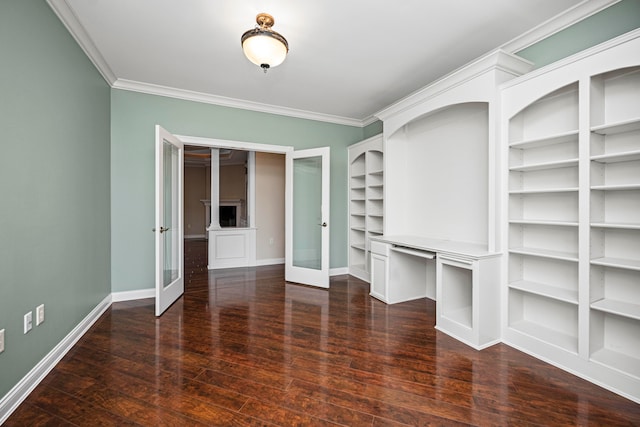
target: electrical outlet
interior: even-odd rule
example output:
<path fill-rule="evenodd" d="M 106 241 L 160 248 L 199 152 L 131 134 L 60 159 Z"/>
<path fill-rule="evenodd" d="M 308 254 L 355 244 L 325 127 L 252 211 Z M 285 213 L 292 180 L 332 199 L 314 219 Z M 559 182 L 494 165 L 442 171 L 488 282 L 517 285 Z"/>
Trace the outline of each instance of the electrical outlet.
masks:
<path fill-rule="evenodd" d="M 33 325 L 33 318 L 32 311 L 30 311 L 24 315 L 24 334 L 26 334 L 32 329 Z"/>
<path fill-rule="evenodd" d="M 0 332 L 0 353 L 2 353 L 4 351 L 5 347 L 5 329 L 1 329 Z"/>
<path fill-rule="evenodd" d="M 44 322 L 45 318 L 45 308 L 43 303 L 36 308 L 36 326 L 38 326 Z"/>

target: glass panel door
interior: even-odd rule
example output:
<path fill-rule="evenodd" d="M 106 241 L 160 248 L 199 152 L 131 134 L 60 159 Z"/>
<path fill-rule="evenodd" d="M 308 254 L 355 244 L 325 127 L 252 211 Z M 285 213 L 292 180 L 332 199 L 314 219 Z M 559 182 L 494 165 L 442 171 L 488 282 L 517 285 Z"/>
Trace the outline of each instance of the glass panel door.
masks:
<path fill-rule="evenodd" d="M 322 207 L 321 203 L 322 181 L 322 156 L 293 159 L 293 195 L 294 199 L 293 210 L 293 266 L 320 270 L 322 258 Z"/>
<path fill-rule="evenodd" d="M 155 234 L 156 256 L 156 316 L 159 316 L 184 293 L 183 264 L 183 153 L 183 143 L 160 126 L 156 126 L 156 218 L 154 230 Z"/>
<path fill-rule="evenodd" d="M 329 287 L 329 160 L 330 154 L 329 147 L 296 151 L 287 153 L 286 190 L 286 237 L 285 260 L 285 278 L 288 281 L 322 287 Z"/>

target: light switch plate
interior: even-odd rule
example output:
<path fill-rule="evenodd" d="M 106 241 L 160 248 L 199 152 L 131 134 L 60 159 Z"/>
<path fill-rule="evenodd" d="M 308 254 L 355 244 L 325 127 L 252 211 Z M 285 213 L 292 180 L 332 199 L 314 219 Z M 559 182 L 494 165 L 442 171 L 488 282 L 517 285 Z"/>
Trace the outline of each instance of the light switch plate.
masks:
<path fill-rule="evenodd" d="M 24 315 L 24 334 L 26 334 L 32 329 L 33 325 L 32 317 L 33 317 L 32 313 L 34 312 L 30 311 Z"/>
<path fill-rule="evenodd" d="M 45 318 L 45 308 L 43 303 L 36 308 L 36 326 L 38 326 L 44 322 Z"/>

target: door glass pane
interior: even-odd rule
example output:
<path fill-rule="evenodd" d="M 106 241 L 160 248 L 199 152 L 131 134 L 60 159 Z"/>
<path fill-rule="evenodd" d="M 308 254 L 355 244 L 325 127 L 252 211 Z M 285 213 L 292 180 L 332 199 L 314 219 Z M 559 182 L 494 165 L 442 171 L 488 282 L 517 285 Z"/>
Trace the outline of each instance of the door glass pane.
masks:
<path fill-rule="evenodd" d="M 293 225 L 292 266 L 321 270 L 322 238 L 322 229 L 321 225 L 322 221 L 321 201 L 322 189 L 322 156 L 311 157 L 293 160 L 293 210 L 292 217 Z"/>
<path fill-rule="evenodd" d="M 164 141 L 163 146 L 164 163 L 163 224 L 160 225 L 168 230 L 161 233 L 163 241 L 163 286 L 168 286 L 178 278 L 178 269 L 179 243 L 177 234 L 178 228 L 177 222 L 179 218 L 177 212 L 177 205 L 174 201 L 178 193 L 178 171 L 179 149 L 171 143 Z"/>

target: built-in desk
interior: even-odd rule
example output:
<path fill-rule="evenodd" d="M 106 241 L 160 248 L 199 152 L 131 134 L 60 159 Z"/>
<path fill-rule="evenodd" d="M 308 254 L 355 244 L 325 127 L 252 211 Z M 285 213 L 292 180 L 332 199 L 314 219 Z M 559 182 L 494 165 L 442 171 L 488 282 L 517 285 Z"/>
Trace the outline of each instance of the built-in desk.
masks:
<path fill-rule="evenodd" d="M 484 245 L 404 235 L 406 236 L 379 236 L 371 239 L 371 296 L 389 304 L 398 303 L 425 297 L 436 300 L 436 328 L 477 349 L 481 349 L 497 343 L 500 337 L 499 253 L 488 252 Z"/>

